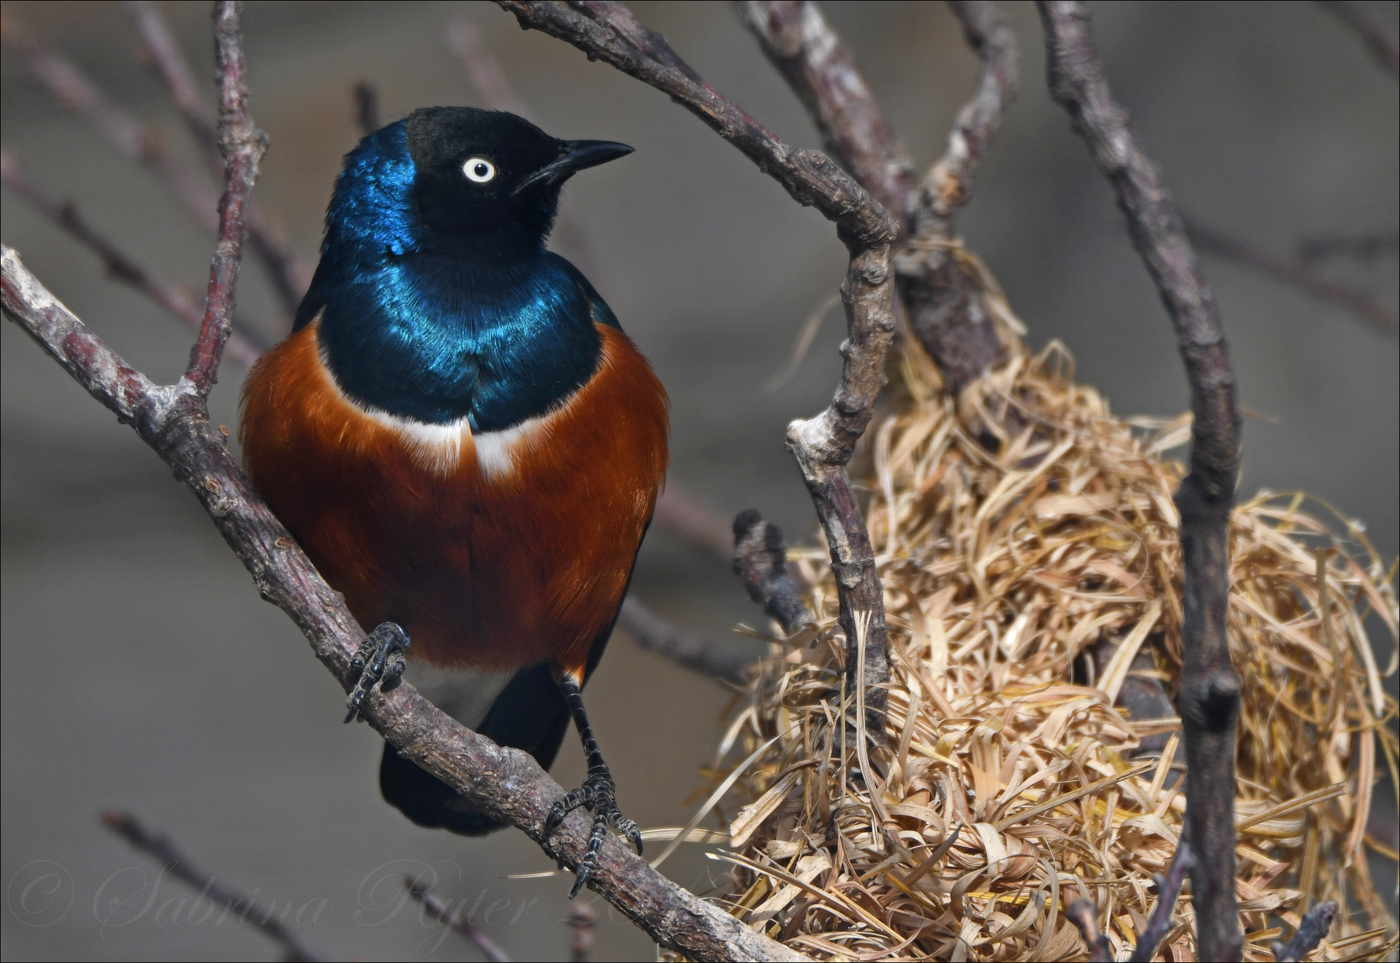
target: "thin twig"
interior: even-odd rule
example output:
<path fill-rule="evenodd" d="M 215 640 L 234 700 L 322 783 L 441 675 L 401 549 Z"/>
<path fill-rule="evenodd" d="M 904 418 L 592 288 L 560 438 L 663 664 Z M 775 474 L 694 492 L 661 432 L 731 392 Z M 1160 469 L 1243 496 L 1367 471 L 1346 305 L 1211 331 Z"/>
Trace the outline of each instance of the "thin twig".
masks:
<path fill-rule="evenodd" d="M 138 119 L 114 103 L 71 61 L 44 48 L 19 21 L 7 12 L 0 21 L 0 36 L 5 44 L 17 53 L 27 73 L 50 93 L 59 105 L 84 117 L 125 157 L 150 169 L 159 181 L 169 189 L 201 226 L 211 230 L 218 229 L 218 196 L 205 179 L 171 156 L 163 133 L 157 128 Z"/>
<path fill-rule="evenodd" d="M 1112 963 L 1114 958 L 1111 944 L 1106 935 L 1101 932 L 1097 920 L 1097 908 L 1093 902 L 1081 898 L 1071 903 L 1065 910 L 1065 917 L 1077 927 L 1088 950 L 1090 963 Z"/>
<path fill-rule="evenodd" d="M 111 277 L 142 292 L 177 318 L 197 331 L 203 325 L 203 310 L 190 293 L 155 276 L 126 255 L 112 242 L 92 229 L 82 218 L 72 202 L 61 203 L 46 193 L 23 174 L 13 155 L 0 151 L 0 180 L 23 198 L 39 213 L 63 229 L 72 237 L 99 257 Z M 239 363 L 248 367 L 260 356 L 261 348 L 242 333 L 235 331 L 227 342 L 226 353 Z"/>
<path fill-rule="evenodd" d="M 428 886 L 409 876 L 403 876 L 403 882 L 408 892 L 416 900 L 439 922 L 447 926 L 476 946 L 486 958 L 494 963 L 511 963 L 511 958 L 492 940 L 473 924 L 435 896 Z"/>
<path fill-rule="evenodd" d="M 1240 443 L 1240 421 L 1227 342 L 1213 297 L 1204 280 L 1181 219 L 1155 165 L 1142 150 L 1128 124 L 1126 111 L 1112 98 L 1094 42 L 1088 11 L 1081 2 L 1039 2 L 1046 33 L 1048 83 L 1052 96 L 1064 107 L 1115 191 L 1134 244 L 1155 283 L 1175 329 L 1190 386 L 1194 419 L 1190 472 L 1177 491 L 1183 566 L 1183 670 L 1179 697 L 1188 766 L 1186 831 L 1197 859 L 1191 881 L 1201 959 L 1239 959 L 1242 952 L 1235 884 L 1234 766 L 1241 683 L 1231 664 L 1226 634 L 1229 552 L 1226 529 L 1233 504 Z"/>
<path fill-rule="evenodd" d="M 1180 840 L 1166 877 L 1155 877 L 1158 894 L 1157 904 L 1129 959 L 1129 963 L 1151 963 L 1158 946 L 1174 926 L 1174 913 L 1179 894 L 1187 874 L 1196 862 L 1185 838 Z"/>
<path fill-rule="evenodd" d="M 202 96 L 187 59 L 159 7 L 148 0 L 127 0 L 125 6 L 143 40 L 152 64 L 161 78 L 193 138 L 205 153 L 214 171 L 222 174 L 222 151 L 218 138 L 215 116 Z M 294 313 L 311 280 L 312 267 L 296 254 L 285 234 L 257 206 L 251 206 L 246 214 L 249 243 L 266 269 L 287 313 Z"/>
<path fill-rule="evenodd" d="M 1362 5 L 1354 0 L 1320 0 L 1321 4 L 1361 37 L 1377 60 L 1387 67 L 1392 74 L 1400 75 L 1400 45 L 1395 34 L 1374 19 Z"/>
<path fill-rule="evenodd" d="M 219 204 L 219 238 L 211 266 L 203 320 L 185 375 L 199 396 L 207 396 L 217 378 L 217 372 L 224 345 L 232 332 L 231 320 L 246 231 L 245 214 L 249 195 L 259 172 L 259 163 L 267 148 L 267 136 L 250 122 L 247 105 L 248 93 L 244 80 L 245 69 L 241 30 L 241 2 L 218 0 L 214 8 L 217 74 L 220 89 L 218 135 L 225 166 L 225 188 Z"/>
<path fill-rule="evenodd" d="M 219 877 L 198 871 L 168 837 L 153 835 L 131 815 L 116 811 L 102 813 L 102 821 L 105 827 L 123 838 L 135 848 L 162 865 L 162 871 L 186 884 L 214 905 L 220 905 L 234 912 L 242 922 L 255 926 L 281 946 L 287 960 L 314 963 L 327 958 L 315 953 L 302 944 L 298 936 L 275 916 L 276 904 L 272 902 L 264 909 L 248 896 L 219 881 Z"/>
<path fill-rule="evenodd" d="M 689 669 L 737 686 L 743 686 L 748 680 L 748 672 L 754 663 L 754 659 L 732 651 L 714 639 L 683 630 L 658 616 L 637 599 L 629 597 L 623 604 L 618 619 L 618 626 L 628 632 L 642 648 L 665 656 Z"/>
<path fill-rule="evenodd" d="M 737 4 L 743 22 L 759 41 L 763 51 L 784 76 L 815 122 L 825 147 L 886 209 L 903 221 L 914 204 L 918 186 L 911 159 L 893 131 L 848 49 L 825 19 L 817 5 L 806 0 L 751 0 Z"/>
<path fill-rule="evenodd" d="M 912 330 L 941 367 L 954 394 L 1002 356 L 1002 348 L 979 286 L 963 270 L 951 250 L 956 246 L 955 211 L 969 199 L 973 174 L 999 129 L 1004 110 L 1014 97 L 1017 83 L 1017 52 L 1014 31 L 997 6 L 983 0 L 949 3 L 984 65 L 978 91 L 960 113 L 950 134 L 947 152 L 917 188 L 913 181 L 912 163 L 891 130 L 850 54 L 814 3 L 771 0 L 740 4 L 742 18 L 808 110 L 828 147 L 849 171 L 902 222 L 907 246 L 894 259 L 898 281 Z"/>
<path fill-rule="evenodd" d="M 1336 901 L 1327 901 L 1315 905 L 1306 912 L 1293 936 L 1286 944 L 1281 941 L 1274 941 L 1271 945 L 1271 950 L 1277 963 L 1298 963 L 1315 950 L 1328 933 L 1339 906 Z"/>
<path fill-rule="evenodd" d="M 505 111 L 524 116 L 527 112 L 499 63 L 485 46 L 476 27 L 468 21 L 461 20 L 448 25 L 448 46 L 465 68 L 469 79 L 486 106 L 491 109 Z"/>
<path fill-rule="evenodd" d="M 1397 318 L 1378 299 L 1325 278 L 1304 260 L 1281 257 L 1259 249 L 1227 234 L 1187 221 L 1186 228 L 1192 243 L 1202 251 L 1253 268 L 1262 273 L 1297 287 L 1315 298 L 1337 304 L 1383 333 L 1394 334 L 1397 330 Z"/>
<path fill-rule="evenodd" d="M 655 524 L 673 536 L 687 541 L 726 561 L 732 559 L 733 547 L 732 526 L 726 523 L 709 505 L 676 481 L 668 480 L 666 489 L 658 500 L 653 518 Z"/>
<path fill-rule="evenodd" d="M 156 4 L 147 0 L 125 0 L 123 6 L 140 34 L 151 65 L 163 82 L 175 105 L 190 127 L 200 148 L 208 152 L 211 164 L 217 169 L 221 165 L 218 144 L 218 119 L 205 101 L 191 69 L 168 23 Z"/>
<path fill-rule="evenodd" d="M 641 25 L 622 3 L 584 2 L 573 7 L 560 3 L 534 3 L 498 0 L 523 26 L 542 30 L 666 93 L 731 143 L 804 205 L 813 205 L 834 224 L 851 257 L 842 290 L 848 318 L 842 379 L 832 404 L 818 417 L 790 424 L 786 444 L 798 461 L 827 538 L 840 601 L 839 620 L 847 640 L 847 685 L 855 685 L 858 619 L 869 616 L 864 677 L 869 685 L 870 733 L 882 735 L 889 668 L 888 637 L 882 591 L 867 530 L 846 467 L 873 414 L 874 401 L 883 382 L 884 355 L 894 333 L 894 295 L 889 253 L 898 226 L 887 211 L 824 153 L 791 148 L 704 82 L 670 47 L 661 36 Z"/>
<path fill-rule="evenodd" d="M 570 963 L 590 963 L 594 940 L 594 926 L 597 916 L 596 911 L 588 903 L 579 903 L 571 909 L 566 921 L 572 930 L 570 945 Z"/>
<path fill-rule="evenodd" d="M 368 136 L 381 128 L 378 89 L 368 81 L 358 81 L 352 89 L 357 127 L 362 137 Z"/>
<path fill-rule="evenodd" d="M 1003 356 L 1003 348 L 981 287 L 956 258 L 956 212 L 969 198 L 976 169 L 1000 130 L 1004 113 L 1016 95 L 1018 80 L 1018 49 L 1014 31 L 1004 13 L 988 0 L 969 0 L 948 4 L 962 24 L 966 40 L 983 62 L 977 93 L 960 111 L 950 133 L 946 152 L 924 178 L 910 220 L 909 247 L 896 258 L 896 270 L 911 328 L 939 364 L 954 395 Z"/>
<path fill-rule="evenodd" d="M 755 510 L 750 509 L 740 513 L 733 522 L 733 565 L 735 573 L 740 576 L 751 598 L 758 604 L 790 634 L 815 621 L 802 598 L 801 591 L 789 573 L 783 534 L 779 527 L 767 521 Z"/>
<path fill-rule="evenodd" d="M 1383 255 L 1394 255 L 1400 251 L 1400 230 L 1388 230 L 1352 236 L 1336 236 L 1307 238 L 1297 244 L 1297 257 L 1303 261 L 1313 261 L 1339 257 L 1348 257 L 1364 261 L 1371 261 Z"/>

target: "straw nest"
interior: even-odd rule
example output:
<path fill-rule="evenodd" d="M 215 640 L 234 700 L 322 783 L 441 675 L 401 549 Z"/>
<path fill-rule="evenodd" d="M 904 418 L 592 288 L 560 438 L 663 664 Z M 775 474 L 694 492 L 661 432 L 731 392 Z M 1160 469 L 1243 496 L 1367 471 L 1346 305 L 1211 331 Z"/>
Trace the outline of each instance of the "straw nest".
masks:
<path fill-rule="evenodd" d="M 721 759 L 738 745 L 753 755 L 729 774 L 752 800 L 730 822 L 728 906 L 737 917 L 816 959 L 1085 960 L 1087 956 L 1063 908 L 1082 895 L 1092 900 L 1119 960 L 1136 941 L 1158 900 L 1154 874 L 1164 873 L 1178 842 L 1185 807 L 1177 718 L 1133 718 L 1114 698 L 1131 679 L 1155 679 L 1173 697 L 1181 666 L 1181 565 L 1172 495 L 1184 470 L 1161 455 L 1189 439 L 1189 417 L 1163 424 L 1114 418 L 1100 394 L 1074 382 L 1069 354 L 1056 344 L 1034 357 L 1012 337 L 1006 364 L 951 402 L 931 362 L 913 349 L 901 362 L 906 399 L 871 427 L 867 517 L 883 583 L 891 640 L 888 747 L 869 745 L 841 724 L 843 650 L 835 587 L 823 548 L 791 552 L 807 578 L 816 626 L 771 644 L 771 652 L 721 747 Z M 1394 923 L 1370 879 L 1366 849 L 1396 854 L 1366 832 L 1373 788 L 1385 771 L 1398 784 L 1392 700 L 1380 681 L 1397 667 L 1375 662 L 1366 622 L 1398 636 L 1393 578 L 1357 523 L 1328 510 L 1308 515 L 1303 495 L 1262 494 L 1236 508 L 1231 524 L 1230 646 L 1244 686 L 1238 761 L 1238 892 L 1248 960 L 1270 960 L 1269 942 L 1291 933 L 1304 909 L 1319 899 L 1338 899 L 1344 912 L 1314 959 L 1371 959 L 1394 948 Z M 1192 904 L 1183 892 L 1157 959 L 1195 960 Z M 1093 649 L 1115 641 L 1117 657 L 1094 663 Z M 976 438 L 999 434 L 999 454 Z"/>

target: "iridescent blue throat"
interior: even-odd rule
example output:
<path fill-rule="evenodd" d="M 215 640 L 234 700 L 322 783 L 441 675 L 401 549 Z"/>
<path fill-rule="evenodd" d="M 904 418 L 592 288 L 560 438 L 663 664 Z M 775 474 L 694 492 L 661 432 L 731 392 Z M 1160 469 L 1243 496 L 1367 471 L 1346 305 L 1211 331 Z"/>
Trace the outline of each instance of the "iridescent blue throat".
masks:
<path fill-rule="evenodd" d="M 593 321 L 618 327 L 615 317 L 581 273 L 563 259 L 545 250 L 542 237 L 534 244 L 487 243 L 435 236 L 422 228 L 414 214 L 414 169 L 402 121 L 366 138 L 347 159 L 329 207 L 320 265 L 296 318 L 297 330 L 319 315 L 318 336 L 323 358 L 342 390 L 358 403 L 423 422 L 442 424 L 466 418 L 474 431 L 497 431 L 546 412 L 590 379 L 601 357 L 601 340 Z"/>

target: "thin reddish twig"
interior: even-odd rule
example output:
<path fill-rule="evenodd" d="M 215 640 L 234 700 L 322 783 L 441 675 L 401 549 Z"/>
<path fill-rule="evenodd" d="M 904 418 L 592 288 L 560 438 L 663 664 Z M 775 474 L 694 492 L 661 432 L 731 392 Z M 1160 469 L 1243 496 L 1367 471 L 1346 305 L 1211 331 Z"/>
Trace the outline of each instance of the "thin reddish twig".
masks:
<path fill-rule="evenodd" d="M 157 5 L 146 0 L 127 0 L 125 6 L 143 40 L 147 53 L 195 141 L 205 153 L 215 173 L 222 175 L 224 166 L 222 146 L 218 141 L 217 119 L 206 103 L 187 60 L 166 19 Z M 312 267 L 296 254 L 280 228 L 254 204 L 245 213 L 249 243 L 267 271 L 288 315 L 294 314 L 311 281 Z"/>
<path fill-rule="evenodd" d="M 89 226 L 72 203 L 61 203 L 46 193 L 23 174 L 13 156 L 8 151 L 0 153 L 0 180 L 23 198 L 39 213 L 62 228 L 72 237 L 99 257 L 111 277 L 140 291 L 190 327 L 200 330 L 203 320 L 203 310 L 190 293 L 159 278 L 138 264 L 110 241 Z M 250 366 L 261 354 L 260 347 L 243 334 L 235 330 L 230 336 L 225 349 L 229 356 L 244 366 Z"/>
<path fill-rule="evenodd" d="M 215 383 L 224 345 L 232 332 L 231 320 L 246 231 L 245 214 L 249 195 L 259 172 L 259 164 L 267 145 L 267 136 L 250 122 L 247 104 L 248 92 L 244 79 L 245 66 L 241 34 L 241 2 L 237 0 L 217 0 L 214 9 L 217 73 L 219 84 L 219 145 L 225 161 L 225 188 L 219 204 L 219 237 L 211 266 L 202 324 L 185 375 L 199 396 L 206 396 Z"/>

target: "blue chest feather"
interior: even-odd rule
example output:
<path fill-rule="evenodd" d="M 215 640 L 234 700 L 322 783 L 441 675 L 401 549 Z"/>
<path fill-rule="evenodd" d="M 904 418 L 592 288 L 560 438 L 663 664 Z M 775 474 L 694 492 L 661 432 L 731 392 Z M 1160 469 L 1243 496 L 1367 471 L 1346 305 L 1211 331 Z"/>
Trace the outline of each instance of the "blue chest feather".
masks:
<path fill-rule="evenodd" d="M 502 249 L 457 243 L 422 230 L 415 211 L 413 162 L 406 149 L 403 124 L 396 124 L 365 140 L 348 159 L 329 209 L 320 265 L 296 319 L 298 329 L 319 315 L 318 338 L 325 361 L 344 393 L 362 404 L 427 423 L 447 423 L 466 417 L 474 431 L 496 431 L 543 413 L 587 381 L 598 367 L 602 344 L 594 321 L 617 326 L 614 316 L 582 275 L 569 263 L 538 245 Z"/>

